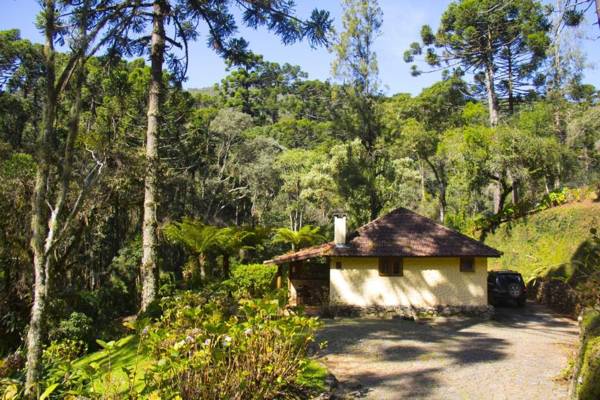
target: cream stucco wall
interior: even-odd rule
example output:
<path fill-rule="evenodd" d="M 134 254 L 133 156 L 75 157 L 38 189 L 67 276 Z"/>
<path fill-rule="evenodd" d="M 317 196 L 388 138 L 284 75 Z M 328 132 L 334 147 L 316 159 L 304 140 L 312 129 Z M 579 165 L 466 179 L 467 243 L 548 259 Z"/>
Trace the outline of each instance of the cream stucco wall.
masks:
<path fill-rule="evenodd" d="M 475 258 L 475 272 L 460 272 L 460 258 L 424 257 L 403 259 L 404 275 L 395 277 L 379 276 L 377 258 L 365 257 L 342 257 L 330 259 L 330 304 L 365 306 L 403 306 L 430 307 L 438 305 L 464 305 L 478 306 L 487 304 L 487 258 Z M 338 261 L 342 263 L 342 269 L 335 269 Z"/>

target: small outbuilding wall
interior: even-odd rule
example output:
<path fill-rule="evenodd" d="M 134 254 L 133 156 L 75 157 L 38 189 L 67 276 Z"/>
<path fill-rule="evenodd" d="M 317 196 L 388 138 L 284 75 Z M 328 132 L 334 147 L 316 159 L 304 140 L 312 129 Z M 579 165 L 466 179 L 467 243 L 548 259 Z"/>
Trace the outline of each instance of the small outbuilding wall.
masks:
<path fill-rule="evenodd" d="M 328 303 L 329 297 L 329 268 L 327 263 L 308 262 L 301 261 L 290 263 L 288 284 L 290 305 L 299 306 L 321 306 Z"/>
<path fill-rule="evenodd" d="M 331 257 L 330 262 L 330 285 L 329 298 L 331 306 L 378 307 L 410 307 L 427 309 L 442 306 L 452 306 L 487 307 L 487 258 L 480 257 L 474 258 L 474 272 L 462 272 L 460 268 L 460 257 L 407 257 L 402 259 L 403 269 L 403 276 L 379 276 L 379 259 L 375 257 Z"/>

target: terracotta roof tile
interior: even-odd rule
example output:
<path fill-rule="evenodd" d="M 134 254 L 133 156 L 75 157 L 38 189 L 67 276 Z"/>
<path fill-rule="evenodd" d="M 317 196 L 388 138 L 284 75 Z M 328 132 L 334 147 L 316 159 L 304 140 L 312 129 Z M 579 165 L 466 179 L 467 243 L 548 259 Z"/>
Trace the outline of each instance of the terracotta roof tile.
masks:
<path fill-rule="evenodd" d="M 416 257 L 466 256 L 499 257 L 500 252 L 476 240 L 441 225 L 430 219 L 404 208 L 399 208 L 359 228 L 349 235 L 347 246 L 337 246 L 332 242 L 326 243 L 276 257 L 271 261 L 277 264 L 317 257 L 330 256 L 393 256 Z"/>

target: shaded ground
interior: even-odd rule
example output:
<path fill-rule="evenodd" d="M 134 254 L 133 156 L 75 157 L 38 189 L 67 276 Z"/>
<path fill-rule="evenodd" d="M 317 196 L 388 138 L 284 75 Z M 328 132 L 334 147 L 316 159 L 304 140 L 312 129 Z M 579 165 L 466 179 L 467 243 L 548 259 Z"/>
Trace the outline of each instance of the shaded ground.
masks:
<path fill-rule="evenodd" d="M 366 398 L 379 399 L 427 398 L 432 399 L 560 399 L 567 397 L 567 385 L 555 379 L 567 365 L 568 358 L 577 341 L 578 329 L 574 321 L 554 315 L 545 307 L 529 303 L 524 309 L 512 308 L 497 308 L 496 315 L 490 322 L 473 319 L 439 319 L 433 322 L 417 322 L 402 320 L 343 319 L 326 321 L 320 339 L 329 342 L 322 360 L 345 387 L 363 385 Z"/>

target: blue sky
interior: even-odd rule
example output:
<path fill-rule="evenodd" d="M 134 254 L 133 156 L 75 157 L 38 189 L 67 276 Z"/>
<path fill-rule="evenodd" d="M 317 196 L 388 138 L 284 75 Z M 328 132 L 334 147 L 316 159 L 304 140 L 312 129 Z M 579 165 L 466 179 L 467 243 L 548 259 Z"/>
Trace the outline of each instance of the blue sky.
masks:
<path fill-rule="evenodd" d="M 439 74 L 426 74 L 416 78 L 412 77 L 409 72 L 409 65 L 403 62 L 402 54 L 411 42 L 418 40 L 420 28 L 423 24 L 429 24 L 436 28 L 442 13 L 451 0 L 380 0 L 380 5 L 384 14 L 382 33 L 376 45 L 382 88 L 386 94 L 408 92 L 416 94 L 439 79 Z M 277 38 L 263 29 L 255 30 L 241 27 L 240 32 L 249 42 L 253 51 L 264 56 L 266 60 L 297 65 L 309 74 L 309 78 L 324 80 L 330 78 L 332 54 L 322 48 L 312 49 L 305 42 L 289 46 L 282 45 Z M 191 46 L 188 79 L 184 86 L 190 88 L 200 88 L 210 86 L 219 81 L 227 74 L 224 62 L 205 46 L 205 32 L 201 32 L 200 40 Z M 3 6 L 0 15 L 0 29 L 20 29 L 23 37 L 40 43 L 42 37 L 34 25 L 35 16 L 40 10 L 36 0 L 0 0 Z M 586 55 L 589 66 L 585 72 L 585 81 L 600 88 L 600 76 L 594 65 L 600 65 L 600 42 L 596 39 L 600 34 L 597 26 L 589 26 L 583 31 L 584 35 L 592 39 L 582 39 L 582 48 Z M 333 17 L 337 30 L 341 28 L 341 8 L 339 0 L 325 0 L 319 1 L 297 0 L 298 5 L 297 9 L 299 16 L 308 16 L 313 8 L 317 7 L 329 10 Z"/>

